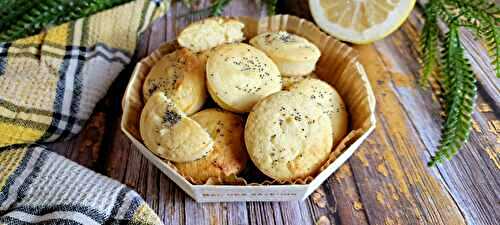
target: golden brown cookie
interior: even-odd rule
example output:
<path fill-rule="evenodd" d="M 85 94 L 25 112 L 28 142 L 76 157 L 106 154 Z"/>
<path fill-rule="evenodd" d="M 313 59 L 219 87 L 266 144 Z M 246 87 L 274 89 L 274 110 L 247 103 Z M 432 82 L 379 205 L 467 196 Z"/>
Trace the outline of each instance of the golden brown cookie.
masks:
<path fill-rule="evenodd" d="M 330 117 L 332 126 L 333 136 L 334 136 L 333 140 L 334 146 L 346 135 L 348 127 L 348 114 L 344 103 L 341 97 L 333 87 L 327 83 L 321 80 L 312 78 L 308 78 L 292 85 L 289 89 L 291 91 L 296 91 L 301 93 L 307 96 L 310 100 L 314 102 L 321 107 L 322 111 Z"/>
<path fill-rule="evenodd" d="M 191 119 L 176 106 L 173 100 L 169 99 L 163 92 L 156 92 L 148 100 L 141 114 L 140 121 L 140 133 L 143 140 L 148 149 L 157 155 L 165 159 L 176 162 L 187 162 L 199 159 L 207 155 L 212 149 L 214 142 L 208 133 L 195 121 Z"/>
<path fill-rule="evenodd" d="M 205 65 L 203 59 L 188 50 L 183 48 L 167 55 L 160 59 L 153 67 L 147 76 L 143 85 L 143 95 L 146 101 L 154 93 L 158 91 L 166 92 L 164 93 L 173 100 L 182 111 L 189 115 L 199 111 L 203 105 L 207 97 L 205 81 Z"/>
<path fill-rule="evenodd" d="M 314 175 L 327 159 L 332 149 L 332 133 L 329 116 L 322 112 L 321 108 L 304 95 L 296 92 L 281 91 L 265 98 L 258 103 L 249 114 L 245 129 L 245 142 L 250 157 L 258 169 L 268 176 L 277 180 L 284 181 L 290 181 Z"/>
<path fill-rule="evenodd" d="M 283 85 L 283 89 L 286 90 L 287 90 L 294 84 L 308 78 L 317 78 L 317 75 L 313 72 L 307 75 L 301 76 L 282 76 Z"/>
<path fill-rule="evenodd" d="M 270 58 L 266 56 L 263 52 L 247 44 L 237 43 L 239 44 L 229 44 L 218 47 L 210 54 L 207 63 L 207 86 L 210 94 L 216 103 L 224 109 L 235 112 L 246 112 L 250 111 L 253 105 L 263 98 L 273 93 L 281 90 L 281 77 L 277 68 Z"/>
<path fill-rule="evenodd" d="M 205 109 L 193 115 L 191 118 L 196 121 L 208 132 L 215 142 L 213 149 L 208 155 L 200 159 L 191 162 L 183 163 L 174 163 L 177 168 L 184 176 L 193 178 L 196 183 L 204 183 L 210 178 L 223 178 L 227 176 L 239 174 L 246 166 L 248 159 L 248 155 L 245 149 L 243 138 L 244 124 L 243 119 L 239 115 L 226 111 L 218 109 Z"/>
<path fill-rule="evenodd" d="M 196 54 L 199 58 L 206 69 L 206 63 L 208 59 L 208 58 L 210 55 L 214 50 L 215 49 L 208 49 L 210 50 L 206 50 L 196 53 Z"/>
<path fill-rule="evenodd" d="M 222 44 L 242 41 L 245 38 L 242 31 L 244 24 L 237 20 L 218 17 L 207 19 L 192 23 L 183 30 L 181 32 L 177 38 L 178 43 L 182 46 L 196 52 L 204 51 Z"/>
<path fill-rule="evenodd" d="M 304 76 L 314 71 L 316 63 L 321 55 L 319 48 L 304 38 L 294 34 L 289 33 L 285 31 L 280 31 L 276 32 L 266 32 L 256 36 L 250 40 L 251 45 L 265 52 L 277 65 L 282 75 L 287 76 Z"/>

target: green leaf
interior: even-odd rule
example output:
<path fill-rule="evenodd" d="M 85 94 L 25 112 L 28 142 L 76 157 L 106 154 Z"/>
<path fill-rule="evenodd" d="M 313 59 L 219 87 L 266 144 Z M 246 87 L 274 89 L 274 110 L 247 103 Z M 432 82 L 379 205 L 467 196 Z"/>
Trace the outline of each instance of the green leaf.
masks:
<path fill-rule="evenodd" d="M 500 78 L 500 7 L 495 4 L 496 3 L 485 0 L 472 0 L 468 1 L 462 0 L 446 0 L 445 3 L 447 7 L 453 9 L 454 15 L 458 18 L 461 25 L 471 29 L 475 32 L 477 36 L 482 38 L 485 42 L 486 47 L 487 47 L 492 58 L 492 62 L 491 63 L 495 70 L 496 76 Z"/>
<path fill-rule="evenodd" d="M 420 83 L 425 86 L 430 76 L 436 77 L 440 87 L 432 89 L 439 95 L 439 102 L 443 111 L 443 117 L 442 132 L 438 148 L 428 165 L 433 166 L 453 157 L 466 141 L 471 129 L 472 114 L 474 107 L 475 97 L 477 93 L 476 79 L 472 71 L 470 63 L 464 55 L 464 49 L 460 41 L 459 33 L 460 27 L 471 29 L 476 35 L 484 40 L 492 58 L 492 64 L 495 69 L 496 76 L 500 78 L 500 65 L 499 61 L 500 51 L 500 32 L 499 28 L 500 18 L 500 8 L 493 2 L 489 0 L 430 0 L 425 6 L 425 21 L 420 42 L 422 57 L 423 69 Z M 449 27 L 449 31 L 445 36 L 444 41 L 440 42 L 438 24 L 441 21 Z M 437 52 L 441 43 L 442 53 Z"/>
<path fill-rule="evenodd" d="M 224 8 L 232 1 L 230 0 L 215 0 L 213 4 L 212 5 L 211 11 L 211 15 L 215 16 L 219 16 L 222 15 Z"/>
<path fill-rule="evenodd" d="M 13 3 L 9 6 L 14 9 L 12 12 L 6 12 L 6 16 L 1 19 L 5 22 L 4 18 L 11 18 L 11 21 L 16 21 L 9 24 L 3 24 L 2 30 L 0 32 L 0 42 L 6 42 L 38 33 L 44 28 L 53 25 L 63 24 L 62 23 L 80 18 L 89 16 L 100 11 L 110 8 L 123 3 L 131 1 L 132 0 L 46 0 L 30 1 L 31 3 L 26 3 L 27 8 L 23 8 L 23 0 Z M 20 6 L 19 10 L 16 9 Z"/>
<path fill-rule="evenodd" d="M 264 0 L 264 2 L 265 2 L 268 15 L 275 15 L 276 13 L 276 8 L 278 0 Z"/>
<path fill-rule="evenodd" d="M 420 48 L 423 61 L 423 73 L 419 83 L 423 86 L 428 86 L 428 79 L 430 75 L 435 69 L 438 59 L 438 40 L 439 30 L 437 24 L 437 6 L 431 2 L 431 3 L 426 5 L 425 12 L 426 20 L 423 28 L 421 37 L 420 42 Z"/>
<path fill-rule="evenodd" d="M 27 0 L 2 0 L 0 3 L 1 7 L 0 8 L 0 13 L 1 17 L 0 22 L 0 32 L 1 32 L 14 21 L 19 17 L 24 14 L 35 5 L 37 1 Z"/>
<path fill-rule="evenodd" d="M 450 30 L 447 34 L 441 60 L 442 64 L 442 73 L 439 80 L 445 92 L 441 95 L 444 113 L 442 128 L 442 133 L 438 149 L 427 165 L 434 166 L 439 163 L 454 156 L 468 138 L 471 128 L 472 114 L 477 90 L 475 77 L 472 71 L 471 66 L 464 54 L 464 50 L 460 43 L 458 23 L 455 22 L 450 25 Z"/>

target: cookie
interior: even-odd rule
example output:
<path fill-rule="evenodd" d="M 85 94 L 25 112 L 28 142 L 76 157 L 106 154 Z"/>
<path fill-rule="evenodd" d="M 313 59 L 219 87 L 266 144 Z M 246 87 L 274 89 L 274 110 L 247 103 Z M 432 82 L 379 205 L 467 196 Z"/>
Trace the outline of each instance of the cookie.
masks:
<path fill-rule="evenodd" d="M 316 174 L 327 159 L 332 149 L 332 133 L 329 117 L 323 113 L 321 108 L 304 95 L 296 92 L 282 91 L 271 95 L 260 101 L 249 114 L 245 129 L 245 141 L 248 152 L 251 159 L 258 169 L 271 178 L 282 181 L 291 181 Z"/>
<path fill-rule="evenodd" d="M 294 84 L 308 78 L 317 78 L 317 76 L 314 72 L 310 73 L 310 74 L 302 76 L 282 76 L 283 88 L 285 90 L 287 90 Z"/>
<path fill-rule="evenodd" d="M 207 96 L 205 81 L 205 65 L 202 57 L 198 56 L 187 49 L 183 48 L 169 54 L 160 59 L 152 68 L 147 76 L 143 85 L 143 95 L 146 102 L 150 96 L 156 92 L 159 91 L 165 92 L 166 95 L 173 100 L 182 111 L 189 115 L 200 110 L 206 100 Z"/>
<path fill-rule="evenodd" d="M 321 107 L 322 111 L 327 114 L 330 118 L 332 126 L 333 136 L 333 140 L 334 146 L 346 135 L 348 127 L 348 114 L 344 103 L 342 99 L 335 89 L 330 85 L 323 81 L 318 79 L 308 78 L 292 85 L 289 90 L 293 92 L 297 91 L 307 96 L 310 100 L 314 102 Z"/>
<path fill-rule="evenodd" d="M 316 63 L 321 55 L 319 48 L 304 38 L 294 34 L 291 34 L 285 31 L 281 31 L 277 32 L 268 32 L 260 34 L 250 40 L 251 45 L 265 52 L 277 65 L 282 75 L 287 76 L 304 76 L 314 71 Z"/>
<path fill-rule="evenodd" d="M 202 52 L 197 52 L 196 54 L 201 61 L 205 68 L 206 68 L 206 63 L 208 59 L 208 58 L 213 51 L 213 49 L 207 49 L 209 50 L 200 51 Z"/>
<path fill-rule="evenodd" d="M 174 163 L 177 168 L 184 176 L 191 177 L 197 183 L 204 183 L 210 178 L 222 178 L 231 175 L 239 174 L 246 166 L 248 159 L 248 155 L 246 151 L 243 139 L 244 124 L 243 119 L 239 115 L 226 111 L 218 109 L 206 109 L 194 114 L 191 118 L 199 123 L 211 136 L 215 143 L 212 151 L 206 156 L 200 159 L 191 162 L 181 163 Z"/>
<path fill-rule="evenodd" d="M 174 101 L 169 98 L 162 92 L 157 92 L 149 98 L 141 114 L 140 121 L 140 133 L 144 143 L 150 151 L 163 158 L 175 162 L 187 162 L 199 159 L 207 155 L 212 149 L 214 142 L 208 133 L 195 121 L 191 119 L 185 114 L 175 105 Z"/>
<path fill-rule="evenodd" d="M 281 90 L 281 77 L 278 69 L 271 59 L 261 51 L 247 44 L 239 43 L 237 44 L 229 44 L 218 47 L 211 53 L 206 65 L 207 85 L 210 94 L 216 103 L 224 109 L 234 112 L 247 112 L 261 99 L 273 93 Z"/>
<path fill-rule="evenodd" d="M 222 44 L 242 41 L 244 37 L 242 30 L 244 28 L 244 24 L 237 20 L 217 17 L 218 18 L 211 18 L 192 23 L 183 30 L 180 33 L 177 38 L 178 44 L 195 52 L 204 51 Z"/>

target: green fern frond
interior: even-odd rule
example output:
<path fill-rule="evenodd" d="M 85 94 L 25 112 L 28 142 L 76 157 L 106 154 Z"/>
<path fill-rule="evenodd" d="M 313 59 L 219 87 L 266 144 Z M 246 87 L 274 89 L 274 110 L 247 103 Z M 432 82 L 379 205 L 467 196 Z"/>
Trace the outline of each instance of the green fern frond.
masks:
<path fill-rule="evenodd" d="M 266 3 L 267 14 L 270 15 L 275 15 L 276 13 L 276 9 L 278 0 L 264 0 L 265 5 Z"/>
<path fill-rule="evenodd" d="M 485 0 L 473 0 L 469 1 L 457 0 L 446 0 L 446 4 L 450 7 L 456 9 L 453 11 L 460 20 L 460 24 L 471 29 L 480 37 L 484 40 L 487 47 L 492 58 L 492 63 L 491 63 L 495 70 L 496 76 L 500 78 L 500 12 L 500 8 L 493 2 Z"/>
<path fill-rule="evenodd" d="M 14 21 L 22 15 L 23 15 L 37 3 L 36 1 L 28 0 L 2 0 L 0 3 L 1 7 L 0 8 L 0 13 L 1 17 L 0 22 L 0 32 L 2 32 L 7 27 Z"/>
<path fill-rule="evenodd" d="M 421 37 L 420 42 L 420 48 L 424 66 L 423 70 L 422 75 L 419 82 L 422 86 L 427 87 L 430 74 L 434 71 L 437 64 L 439 52 L 438 51 L 438 38 L 439 30 L 437 24 L 437 5 L 431 3 L 426 6 L 425 11 L 426 20 L 423 28 Z"/>
<path fill-rule="evenodd" d="M 219 16 L 222 15 L 224 8 L 232 1 L 230 0 L 215 0 L 213 4 L 212 5 L 211 11 L 211 15 L 215 16 Z"/>
<path fill-rule="evenodd" d="M 500 8 L 490 0 L 430 0 L 425 6 L 425 23 L 422 31 L 421 46 L 423 69 L 420 84 L 427 85 L 428 80 L 438 80 L 439 91 L 433 85 L 433 90 L 439 97 L 439 102 L 443 111 L 442 133 L 438 148 L 428 165 L 433 166 L 453 157 L 466 141 L 470 133 L 475 97 L 477 93 L 476 79 L 472 71 L 470 63 L 464 55 L 464 48 L 460 42 L 459 33 L 460 28 L 470 28 L 476 35 L 484 40 L 491 54 L 492 62 L 497 77 L 500 77 L 500 64 L 499 60 L 500 52 L 500 32 L 499 28 L 500 20 Z M 442 42 L 440 42 L 438 25 L 441 21 L 450 29 Z M 438 54 L 439 45 L 443 51 Z"/>
<path fill-rule="evenodd" d="M 470 2 L 465 2 L 460 5 L 466 13 L 464 15 L 469 23 L 468 25 L 472 26 L 477 35 L 483 39 L 489 51 L 492 58 L 492 64 L 495 69 L 497 77 L 500 77 L 500 17 L 500 7 L 499 7 L 493 3 L 485 1 L 475 0 Z"/>
<path fill-rule="evenodd" d="M 13 17 L 14 23 L 7 25 L 4 28 L 0 33 L 0 42 L 10 41 L 38 33 L 44 28 L 51 25 L 56 25 L 79 18 L 88 16 L 100 11 L 104 10 L 131 0 L 39 0 L 34 3 L 29 9 L 16 17 L 14 14 L 18 12 L 7 13 L 7 17 Z M 18 5 L 17 1 L 14 5 Z"/>
<path fill-rule="evenodd" d="M 464 54 L 464 50 L 460 43 L 459 32 L 459 27 L 457 23 L 452 23 L 446 38 L 441 60 L 443 65 L 442 69 L 442 73 L 439 80 L 444 90 L 442 97 L 443 99 L 444 121 L 442 127 L 442 135 L 438 149 L 428 165 L 433 166 L 453 157 L 468 138 L 470 131 L 476 93 L 476 80 L 471 68 L 471 66 Z"/>

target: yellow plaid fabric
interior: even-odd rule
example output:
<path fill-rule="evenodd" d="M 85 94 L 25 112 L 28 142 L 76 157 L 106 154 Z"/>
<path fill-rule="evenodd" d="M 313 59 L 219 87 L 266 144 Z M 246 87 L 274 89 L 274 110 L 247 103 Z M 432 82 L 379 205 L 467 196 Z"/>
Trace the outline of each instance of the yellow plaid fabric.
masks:
<path fill-rule="evenodd" d="M 0 147 L 16 144 L 39 142 L 46 142 L 68 137 L 79 132 L 82 126 L 91 113 L 96 102 L 103 97 L 107 89 L 118 74 L 130 60 L 135 47 L 139 32 L 149 24 L 154 13 L 156 4 L 143 0 L 133 2 L 89 17 L 55 27 L 44 33 L 10 43 L 0 43 L 0 128 L 3 132 L 0 136 Z"/>
<path fill-rule="evenodd" d="M 158 218 L 136 193 L 115 181 L 97 174 L 46 149 L 38 144 L 71 137 L 80 131 L 97 103 L 105 94 L 110 85 L 120 72 L 131 60 L 139 35 L 164 8 L 149 0 L 136 0 L 127 4 L 96 14 L 92 16 L 54 27 L 43 33 L 9 43 L 0 43 L 0 224 L 60 223 L 65 224 L 161 224 Z"/>

